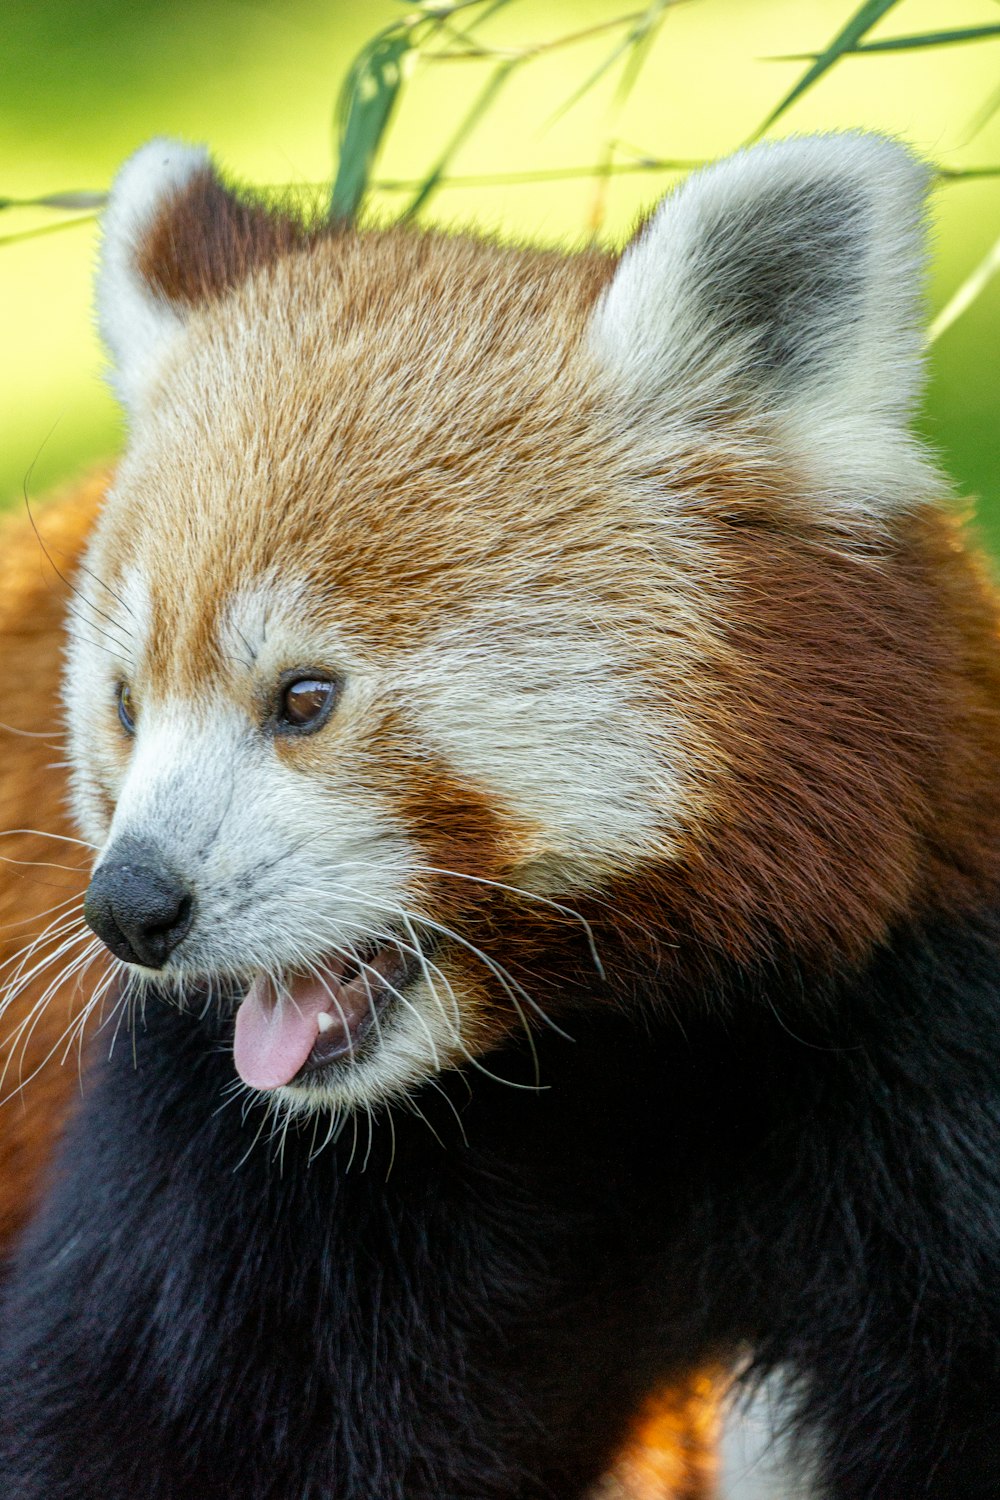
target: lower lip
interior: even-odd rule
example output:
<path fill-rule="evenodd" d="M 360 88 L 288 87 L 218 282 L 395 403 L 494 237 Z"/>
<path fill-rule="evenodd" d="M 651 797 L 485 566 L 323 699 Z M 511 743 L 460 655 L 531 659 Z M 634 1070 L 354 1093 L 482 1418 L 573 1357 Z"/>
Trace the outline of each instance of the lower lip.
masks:
<path fill-rule="evenodd" d="M 327 1033 L 320 1033 L 306 1061 L 291 1081 L 292 1085 L 308 1079 L 313 1080 L 315 1075 L 345 1061 L 351 1062 L 358 1061 L 361 1055 L 371 1050 L 365 1043 L 375 1029 L 393 996 L 385 993 L 377 997 L 373 997 L 373 1005 L 345 1037 L 342 1027 Z"/>

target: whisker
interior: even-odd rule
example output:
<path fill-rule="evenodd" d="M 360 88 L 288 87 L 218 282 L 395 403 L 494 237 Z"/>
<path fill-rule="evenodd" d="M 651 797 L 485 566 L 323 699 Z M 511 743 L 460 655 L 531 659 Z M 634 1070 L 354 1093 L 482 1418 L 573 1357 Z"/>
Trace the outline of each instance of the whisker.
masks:
<path fill-rule="evenodd" d="M 16 964 L 0 995 L 0 1016 L 14 998 L 31 982 L 32 978 L 57 957 L 57 953 L 51 953 L 41 960 L 26 974 L 25 967 L 44 943 L 56 941 L 75 929 L 82 937 L 88 930 L 82 921 L 82 903 L 76 912 L 59 914 L 28 944 L 8 961 L 4 968 Z"/>
<path fill-rule="evenodd" d="M 462 1138 L 463 1144 L 468 1148 L 469 1142 L 461 1116 L 455 1104 L 445 1088 L 435 1079 L 428 1079 L 426 1083 L 444 1099 L 454 1116 Z"/>
<path fill-rule="evenodd" d="M 32 1038 L 43 1013 L 56 989 L 76 976 L 78 987 L 83 974 L 100 955 L 101 945 L 96 940 L 80 954 L 53 980 L 41 1000 L 33 1007 L 28 1019 L 34 1018 L 20 1044 L 19 1055 L 18 1084 L 9 1094 L 0 1097 L 0 1104 L 6 1103 L 23 1091 L 59 1050 L 68 1035 L 72 1033 L 80 1022 L 79 1016 L 73 1018 L 41 1060 L 25 1078 L 23 1067 Z M 0 1091 L 2 1091 L 10 1064 L 16 1051 L 23 1024 L 3 1044 L 11 1044 L 11 1051 L 0 1073 Z"/>
<path fill-rule="evenodd" d="M 104 619 L 116 629 L 122 630 L 128 638 L 128 634 L 114 618 L 102 610 L 66 577 L 55 562 L 38 529 L 31 507 L 28 490 L 34 466 L 34 461 L 26 474 L 22 489 L 23 499 L 30 524 L 44 556 L 64 586 L 90 610 Z M 100 580 L 96 580 L 111 593 L 112 591 Z"/>
<path fill-rule="evenodd" d="M 601 980 L 605 978 L 604 968 L 598 952 L 591 925 L 583 915 L 574 909 L 551 898 L 496 880 L 441 868 L 422 866 L 412 866 L 414 873 L 426 873 L 453 879 L 469 881 L 490 888 L 498 889 L 545 906 L 577 922 L 584 930 L 593 962 Z"/>
<path fill-rule="evenodd" d="M 418 915 L 410 919 L 420 926 L 436 932 L 463 947 L 487 967 L 500 983 L 512 1004 L 524 1021 L 515 990 L 535 1014 L 558 1035 L 568 1041 L 573 1041 L 572 1037 L 556 1024 L 538 1003 L 510 973 L 507 969 L 478 947 L 453 929 L 426 916 Z M 371 897 L 366 893 L 344 885 L 340 887 L 363 904 L 366 902 L 377 910 L 392 911 L 406 919 L 408 915 L 401 907 Z"/>
<path fill-rule="evenodd" d="M 16 928 L 37 921 L 74 903 L 78 898 L 76 893 L 40 912 L 33 913 L 29 916 L 8 923 L 0 924 L 0 931 L 9 932 Z"/>
<path fill-rule="evenodd" d="M 78 845 L 92 850 L 96 852 L 99 846 L 79 838 L 30 827 L 17 828 L 0 830 L 0 837 L 18 835 L 31 835 L 49 838 Z"/>
<path fill-rule="evenodd" d="M 129 639 L 126 635 L 124 643 L 118 634 L 108 630 L 100 625 L 94 620 L 89 618 L 72 605 L 67 605 L 67 613 L 72 617 L 77 620 L 89 630 L 96 632 L 103 640 L 109 643 L 119 657 L 126 660 L 131 660 Z M 104 613 L 88 602 L 87 607 L 99 614 Z M 112 621 L 113 629 L 117 633 L 118 627 Z M 88 644 L 97 645 L 97 642 L 91 641 Z"/>
<path fill-rule="evenodd" d="M 0 862 L 6 863 L 10 865 L 27 867 L 55 869 L 77 875 L 87 873 L 78 867 L 72 867 L 50 861 L 40 861 L 19 859 L 0 854 Z"/>
<path fill-rule="evenodd" d="M 23 730 L 0 720 L 0 730 L 18 737 L 48 741 L 54 744 L 62 744 L 61 736 L 47 732 Z"/>
<path fill-rule="evenodd" d="M 123 597 L 113 589 L 98 575 L 82 562 L 77 562 L 78 571 L 85 573 L 114 598 L 122 607 L 134 622 L 136 616 Z"/>

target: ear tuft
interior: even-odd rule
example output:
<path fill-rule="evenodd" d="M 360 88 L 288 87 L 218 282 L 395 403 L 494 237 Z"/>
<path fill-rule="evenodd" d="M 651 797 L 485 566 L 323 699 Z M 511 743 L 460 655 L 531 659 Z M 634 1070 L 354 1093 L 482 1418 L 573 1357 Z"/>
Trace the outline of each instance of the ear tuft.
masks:
<path fill-rule="evenodd" d="M 100 330 L 113 361 L 113 383 L 125 407 L 134 412 L 148 393 L 168 349 L 181 332 L 192 310 L 223 294 L 262 266 L 303 241 L 307 232 L 295 216 L 271 208 L 249 194 L 236 194 L 221 182 L 205 149 L 163 139 L 150 142 L 128 160 L 114 182 L 105 216 L 97 299 Z"/>
<path fill-rule="evenodd" d="M 921 301 L 924 255 L 923 208 L 930 172 L 904 148 L 880 136 L 850 133 L 793 139 L 752 147 L 690 176 L 661 206 L 623 255 L 618 270 L 595 310 L 591 331 L 592 348 L 632 413 L 654 423 L 704 427 L 743 418 L 773 435 L 816 486 L 856 504 L 857 493 L 887 492 L 883 478 L 906 445 L 905 426 L 919 389 L 921 369 Z"/>
<path fill-rule="evenodd" d="M 155 139 L 135 152 L 121 168 L 112 186 L 102 223 L 102 246 L 96 287 L 98 322 L 102 337 L 113 362 L 113 385 L 125 408 L 134 410 L 164 351 L 182 327 L 182 318 L 148 283 L 138 267 L 144 244 L 163 212 L 199 177 L 212 176 L 212 164 L 206 149 L 166 139 Z"/>

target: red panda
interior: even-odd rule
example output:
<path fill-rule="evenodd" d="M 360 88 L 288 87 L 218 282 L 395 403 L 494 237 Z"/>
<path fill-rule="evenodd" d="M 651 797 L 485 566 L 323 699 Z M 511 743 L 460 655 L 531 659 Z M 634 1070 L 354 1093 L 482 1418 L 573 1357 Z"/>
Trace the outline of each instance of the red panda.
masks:
<path fill-rule="evenodd" d="M 75 834 L 68 809 L 64 767 L 53 759 L 59 752 L 52 705 L 58 700 L 64 616 L 72 604 L 71 581 L 108 481 L 100 474 L 31 515 L 9 516 L 0 533 L 0 735 L 5 741 L 0 796 L 3 841 L 0 847 L 0 963 L 10 994 L 4 1006 L 0 1065 L 0 1258 L 9 1254 L 36 1199 L 59 1130 L 79 1090 L 84 1040 L 74 1026 L 92 996 L 103 968 L 89 947 L 74 942 L 70 953 L 85 960 L 81 975 L 62 980 L 68 962 L 61 947 L 77 930 L 92 852 Z M 602 1500 L 657 1500 L 677 1494 L 693 1500 L 715 1494 L 717 1432 L 725 1382 L 710 1372 L 698 1372 L 658 1395 L 641 1413 L 627 1447 L 595 1493 Z M 90 1048 L 107 1051 L 112 1033 L 92 1025 Z"/>
<path fill-rule="evenodd" d="M 107 211 L 97 304 L 130 439 L 75 579 L 65 680 L 74 817 L 95 858 L 83 913 L 118 962 L 92 995 L 131 1035 L 95 1073 L 62 1145 L 54 1185 L 20 1247 L 5 1297 L 0 1352 L 0 1468 L 18 1499 L 226 1496 L 403 1500 L 580 1497 L 608 1466 L 648 1394 L 685 1369 L 716 1363 L 781 1377 L 800 1466 L 827 1497 L 992 1497 L 1000 1487 L 1000 1139 L 996 600 L 908 423 L 919 388 L 923 166 L 885 139 L 848 134 L 759 146 L 693 176 L 658 209 L 621 256 L 544 252 L 410 229 L 313 228 L 224 187 L 202 151 L 156 141 L 125 165 Z"/>

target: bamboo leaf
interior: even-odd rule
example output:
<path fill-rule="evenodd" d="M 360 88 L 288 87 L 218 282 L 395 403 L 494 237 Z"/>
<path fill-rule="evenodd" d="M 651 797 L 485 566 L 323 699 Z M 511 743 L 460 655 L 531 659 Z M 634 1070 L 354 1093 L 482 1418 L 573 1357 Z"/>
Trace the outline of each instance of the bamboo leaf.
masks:
<path fill-rule="evenodd" d="M 914 34 L 871 42 L 861 42 L 844 50 L 843 55 L 875 55 L 906 50 L 930 48 L 993 38 L 1000 36 L 1000 23 L 952 30 Z M 802 61 L 817 60 L 821 54 L 801 53 L 772 57 L 768 61 Z"/>
<path fill-rule="evenodd" d="M 414 46 L 413 28 L 404 23 L 402 27 L 391 27 L 381 33 L 362 49 L 349 70 L 338 100 L 338 165 L 330 202 L 330 218 L 337 220 L 353 220 L 357 216 L 368 188 L 372 167 L 401 88 L 404 61 Z"/>
<path fill-rule="evenodd" d="M 986 255 L 959 287 L 932 322 L 928 330 L 928 342 L 934 342 L 962 316 L 984 291 L 992 279 L 1000 270 L 1000 238 L 998 238 Z"/>
<path fill-rule="evenodd" d="M 815 58 L 811 65 L 774 109 L 750 139 L 757 140 L 843 56 L 857 45 L 872 26 L 892 9 L 899 0 L 865 0 L 826 49 Z"/>

